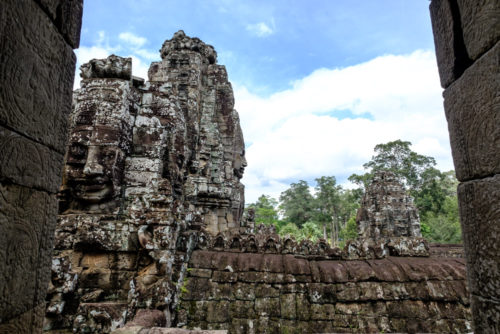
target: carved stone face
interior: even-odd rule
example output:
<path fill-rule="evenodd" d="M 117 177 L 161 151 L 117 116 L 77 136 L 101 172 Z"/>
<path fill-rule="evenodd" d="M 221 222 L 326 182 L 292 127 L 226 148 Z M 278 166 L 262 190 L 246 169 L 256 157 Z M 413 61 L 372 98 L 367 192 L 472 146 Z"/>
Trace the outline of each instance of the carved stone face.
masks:
<path fill-rule="evenodd" d="M 75 128 L 71 135 L 69 148 L 67 153 L 65 169 L 65 182 L 69 191 L 69 201 L 76 201 L 85 206 L 101 203 L 105 202 L 117 197 L 120 193 L 120 185 L 123 178 L 123 174 L 125 155 L 116 139 L 120 138 L 119 130 L 103 126 L 98 127 L 88 126 L 84 126 Z"/>
<path fill-rule="evenodd" d="M 247 162 L 245 156 L 245 150 L 243 149 L 239 152 L 235 152 L 234 162 L 233 163 L 234 173 L 236 177 L 240 179 L 243 177 L 244 171 L 247 166 Z"/>

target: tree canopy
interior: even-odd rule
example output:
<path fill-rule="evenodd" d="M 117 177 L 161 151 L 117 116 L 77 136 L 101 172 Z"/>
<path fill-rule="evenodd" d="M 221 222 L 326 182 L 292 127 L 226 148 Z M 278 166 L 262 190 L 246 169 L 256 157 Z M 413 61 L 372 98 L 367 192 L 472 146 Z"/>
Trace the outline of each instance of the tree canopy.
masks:
<path fill-rule="evenodd" d="M 348 180 L 357 185 L 358 189 L 345 189 L 337 183 L 335 176 L 323 176 L 316 178 L 314 189 L 303 179 L 293 184 L 281 194 L 278 201 L 266 195 L 259 196 L 258 201 L 247 206 L 255 209 L 255 220 L 257 224 L 275 225 L 281 235 L 289 234 L 300 240 L 306 238 L 315 240 L 321 237 L 329 240 L 334 245 L 342 245 L 345 241 L 357 237 L 356 216 L 364 190 L 371 182 L 376 171 L 387 170 L 393 172 L 414 199 L 420 215 L 422 233 L 429 241 L 447 243 L 461 243 L 461 233 L 458 215 L 458 203 L 456 191 L 458 183 L 454 175 L 454 171 L 442 172 L 436 168 L 436 162 L 433 157 L 421 155 L 411 150 L 411 143 L 407 141 L 397 140 L 375 146 L 373 158 L 362 166 L 367 170 L 364 174 L 352 174 Z"/>

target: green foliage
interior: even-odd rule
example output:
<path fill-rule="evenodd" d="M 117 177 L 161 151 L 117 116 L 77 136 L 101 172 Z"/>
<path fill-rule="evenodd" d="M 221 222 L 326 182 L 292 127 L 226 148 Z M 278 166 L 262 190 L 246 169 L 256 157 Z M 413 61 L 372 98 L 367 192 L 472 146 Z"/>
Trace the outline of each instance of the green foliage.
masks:
<path fill-rule="evenodd" d="M 293 237 L 298 241 L 305 239 L 315 241 L 322 237 L 322 232 L 317 223 L 309 221 L 303 224 L 302 228 L 298 228 L 294 223 L 288 223 L 282 227 L 279 231 L 280 236 L 284 237 L 288 235 Z"/>
<path fill-rule="evenodd" d="M 280 236 L 285 237 L 283 236 L 289 235 L 295 238 L 296 239 L 298 239 L 301 234 L 299 228 L 293 223 L 287 223 L 287 224 L 282 226 L 279 230 L 279 232 Z"/>
<path fill-rule="evenodd" d="M 249 204 L 247 208 L 253 208 L 255 211 L 255 223 L 258 224 L 273 225 L 277 225 L 279 218 L 277 208 L 278 204 L 277 200 L 267 195 L 262 195 L 258 198 L 256 203 Z"/>
<path fill-rule="evenodd" d="M 322 237 L 322 232 L 321 230 L 316 223 L 309 221 L 311 222 L 307 222 L 302 226 L 301 233 L 301 238 L 299 239 L 306 239 L 310 240 L 315 241 Z"/>
<path fill-rule="evenodd" d="M 445 199 L 442 211 L 437 213 L 433 212 L 429 212 L 421 218 L 422 224 L 426 226 L 426 230 L 421 229 L 423 236 L 432 242 L 445 243 L 461 243 L 462 241 L 458 210 L 458 202 L 456 197 L 449 196 Z"/>
<path fill-rule="evenodd" d="M 309 190 L 309 186 L 306 181 L 301 180 L 297 183 L 292 183 L 289 189 L 281 193 L 280 198 L 281 203 L 280 208 L 286 221 L 293 223 L 300 227 L 308 221 L 312 219 L 314 215 L 314 200 Z"/>
<path fill-rule="evenodd" d="M 346 225 L 340 230 L 340 236 L 341 240 L 347 241 L 348 240 L 353 240 L 357 238 L 358 234 L 356 220 L 355 216 L 352 216 L 348 221 Z"/>
<path fill-rule="evenodd" d="M 373 178 L 373 174 L 368 172 L 360 175 L 356 174 L 352 174 L 352 175 L 348 177 L 348 180 L 359 187 L 357 193 L 359 196 L 359 198 L 361 198 L 365 190 L 367 189 L 371 182 Z"/>
<path fill-rule="evenodd" d="M 375 154 L 371 160 L 363 165 L 365 169 L 370 170 L 371 174 L 377 171 L 384 170 L 392 171 L 410 190 L 416 190 L 420 189 L 422 182 L 422 173 L 432 167 L 436 165 L 435 159 L 431 157 L 418 154 L 410 149 L 411 143 L 407 141 L 396 140 L 385 144 L 379 144 L 374 147 Z"/>
<path fill-rule="evenodd" d="M 257 224 L 275 225 L 279 234 L 283 236 L 288 234 L 299 240 L 306 238 L 314 240 L 329 235 L 333 245 L 342 245 L 345 241 L 358 237 L 355 217 L 362 195 L 372 180 L 374 173 L 381 170 L 391 170 L 407 188 L 414 199 L 420 215 L 422 234 L 431 241 L 447 243 L 461 242 L 461 234 L 458 216 L 458 203 L 456 193 L 457 181 L 454 175 L 454 171 L 442 172 L 435 168 L 436 163 L 434 158 L 411 151 L 411 142 L 398 140 L 384 144 L 375 145 L 375 154 L 370 161 L 363 165 L 367 172 L 360 175 L 354 174 L 349 177 L 350 181 L 358 185 L 358 189 L 344 189 L 338 185 L 334 176 L 323 176 L 316 179 L 315 194 L 311 194 L 309 184 L 303 180 L 291 184 L 290 188 L 281 193 L 279 206 L 277 201 L 269 196 L 261 195 L 256 202 L 247 206 L 255 209 L 255 220 Z"/>
<path fill-rule="evenodd" d="M 183 279 L 183 282 L 180 288 L 181 297 L 186 294 L 189 293 L 189 290 L 187 289 L 188 279 L 187 277 Z"/>
<path fill-rule="evenodd" d="M 351 216 L 345 225 L 340 231 L 339 236 L 339 240 L 338 247 L 343 248 L 348 240 L 353 240 L 357 238 L 358 234 L 357 229 L 356 218 L 355 216 Z"/>

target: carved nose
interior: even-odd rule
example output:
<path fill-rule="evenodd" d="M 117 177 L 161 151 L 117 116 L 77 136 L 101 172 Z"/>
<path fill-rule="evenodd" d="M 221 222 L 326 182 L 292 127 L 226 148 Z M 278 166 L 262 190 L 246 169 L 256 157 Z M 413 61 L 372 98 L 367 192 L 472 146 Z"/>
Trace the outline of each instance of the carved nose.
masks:
<path fill-rule="evenodd" d="M 87 160 L 84 167 L 83 171 L 85 175 L 101 175 L 104 173 L 104 169 L 102 165 L 98 163 L 98 152 L 97 148 L 93 147 L 90 147 L 88 153 Z"/>

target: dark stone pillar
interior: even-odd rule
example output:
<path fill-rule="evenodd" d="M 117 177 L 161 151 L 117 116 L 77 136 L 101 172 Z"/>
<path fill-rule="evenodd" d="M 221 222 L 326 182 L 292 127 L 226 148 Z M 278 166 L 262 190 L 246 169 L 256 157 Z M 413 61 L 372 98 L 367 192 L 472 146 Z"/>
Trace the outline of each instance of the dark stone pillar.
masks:
<path fill-rule="evenodd" d="M 500 94 L 500 2 L 496 0 L 432 0 L 430 7 L 439 70 L 444 93 L 444 104 L 449 129 L 452 151 L 457 177 L 460 182 L 458 193 L 464 244 L 467 261 L 468 281 L 470 289 L 475 333 L 500 333 Z"/>
<path fill-rule="evenodd" d="M 67 120 L 71 107 L 72 91 L 76 58 L 72 50 L 79 45 L 83 0 L 1 0 L 0 5 L 0 333 L 35 333 L 41 331 L 45 307 L 45 295 L 50 276 L 50 267 L 57 210 L 56 196 L 61 180 L 61 170 L 67 137 Z"/>

